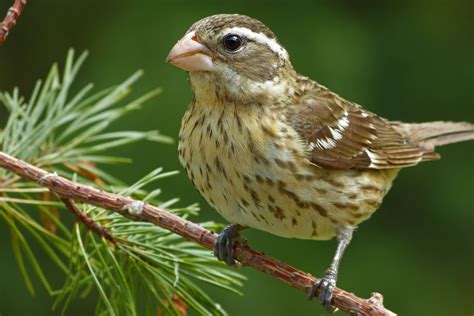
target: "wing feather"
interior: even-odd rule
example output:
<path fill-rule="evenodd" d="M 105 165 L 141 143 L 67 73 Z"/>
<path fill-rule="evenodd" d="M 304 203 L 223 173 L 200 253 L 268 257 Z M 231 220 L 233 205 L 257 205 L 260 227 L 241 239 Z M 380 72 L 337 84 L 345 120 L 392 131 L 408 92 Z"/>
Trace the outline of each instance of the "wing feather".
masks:
<path fill-rule="evenodd" d="M 405 167 L 415 165 L 424 160 L 439 159 L 438 154 L 412 142 L 400 133 L 399 129 L 394 128 L 393 123 L 372 113 L 353 103 L 343 99 L 326 88 L 315 83 L 312 88 L 299 94 L 299 102 L 290 112 L 290 122 L 295 129 L 307 144 L 311 161 L 317 165 L 328 168 L 345 169 L 353 168 L 358 169 L 380 169 Z"/>

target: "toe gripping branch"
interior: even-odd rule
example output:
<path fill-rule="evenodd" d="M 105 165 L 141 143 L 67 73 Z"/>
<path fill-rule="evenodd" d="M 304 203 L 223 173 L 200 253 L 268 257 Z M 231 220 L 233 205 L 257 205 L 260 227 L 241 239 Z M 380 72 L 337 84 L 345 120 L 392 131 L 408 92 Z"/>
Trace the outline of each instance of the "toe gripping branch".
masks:
<path fill-rule="evenodd" d="M 335 308 L 331 304 L 334 290 L 336 289 L 337 276 L 337 272 L 333 269 L 329 268 L 322 276 L 322 277 L 317 280 L 310 289 L 308 293 L 308 299 L 311 300 L 318 294 L 318 299 L 324 308 L 330 312 L 334 312 Z"/>
<path fill-rule="evenodd" d="M 214 254 L 219 260 L 224 261 L 227 265 L 232 266 L 236 266 L 237 264 L 234 254 L 234 248 L 236 241 L 240 239 L 240 231 L 246 228 L 242 226 L 237 224 L 230 224 L 232 225 L 225 226 L 221 233 L 217 237 L 216 241 L 214 245 Z"/>

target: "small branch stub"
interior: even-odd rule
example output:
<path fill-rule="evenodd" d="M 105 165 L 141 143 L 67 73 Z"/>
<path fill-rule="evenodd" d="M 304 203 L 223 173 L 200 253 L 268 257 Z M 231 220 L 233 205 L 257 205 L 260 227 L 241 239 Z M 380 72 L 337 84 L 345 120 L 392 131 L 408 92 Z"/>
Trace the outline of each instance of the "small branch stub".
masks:
<path fill-rule="evenodd" d="M 19 17 L 28 1 L 29 0 L 15 0 L 14 3 L 9 9 L 4 19 L 0 24 L 0 44 L 4 43 L 12 27 L 15 25 L 18 18 Z"/>
<path fill-rule="evenodd" d="M 113 235 L 102 227 L 96 222 L 79 209 L 79 208 L 70 198 L 64 197 L 59 196 L 59 198 L 63 203 L 66 207 L 68 209 L 73 213 L 78 221 L 84 224 L 87 228 L 101 236 L 116 245 L 117 241 Z"/>
<path fill-rule="evenodd" d="M 132 216 L 140 216 L 143 212 L 144 204 L 145 206 L 144 202 L 140 201 L 135 201 L 126 206 L 125 207 L 124 209 L 129 212 Z"/>
<path fill-rule="evenodd" d="M 79 184 L 57 175 L 48 172 L 4 153 L 0 151 L 0 167 L 5 169 L 27 180 L 35 182 L 48 189 L 58 195 L 72 212 L 81 217 L 82 215 L 72 201 L 85 203 L 116 212 L 132 220 L 149 222 L 180 235 L 193 242 L 197 243 L 206 248 L 212 250 L 216 241 L 217 235 L 201 226 L 155 206 L 127 197 L 99 190 L 89 186 Z M 237 243 L 234 252 L 236 258 L 242 265 L 251 267 L 307 293 L 317 279 L 313 276 L 250 248 L 247 244 Z M 334 307 L 351 315 L 365 315 L 390 316 L 397 315 L 386 309 L 382 303 L 382 298 L 381 294 L 375 294 L 369 299 L 362 299 L 353 294 L 336 287 L 333 296 L 332 303 Z M 100 227 L 94 226 L 90 223 L 91 229 L 107 238 L 106 232 L 102 232 Z M 82 222 L 87 225 L 87 219 L 81 218 Z"/>

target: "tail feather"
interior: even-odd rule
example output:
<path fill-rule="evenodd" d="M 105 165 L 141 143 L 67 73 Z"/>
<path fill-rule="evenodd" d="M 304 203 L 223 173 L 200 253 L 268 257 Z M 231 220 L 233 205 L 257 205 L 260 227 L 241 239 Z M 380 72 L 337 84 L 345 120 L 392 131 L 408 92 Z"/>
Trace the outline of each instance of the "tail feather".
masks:
<path fill-rule="evenodd" d="M 393 126 L 400 131 L 406 137 L 413 142 L 428 150 L 432 150 L 437 146 L 439 146 L 469 140 L 474 140 L 474 124 L 466 122 L 451 122 L 435 121 L 437 122 L 417 123 L 404 123 L 398 122 Z"/>

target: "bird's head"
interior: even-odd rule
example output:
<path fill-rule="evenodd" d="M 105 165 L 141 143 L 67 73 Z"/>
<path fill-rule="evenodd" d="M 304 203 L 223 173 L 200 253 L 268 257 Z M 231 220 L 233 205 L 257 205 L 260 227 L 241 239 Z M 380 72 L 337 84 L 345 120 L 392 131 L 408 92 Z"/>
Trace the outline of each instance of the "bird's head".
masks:
<path fill-rule="evenodd" d="M 290 89 L 290 82 L 294 75 L 294 71 L 287 52 L 279 43 L 273 32 L 261 22 L 247 16 L 232 14 L 221 14 L 208 17 L 196 22 L 176 44 L 170 52 L 166 61 L 189 72 L 193 90 L 196 97 L 213 95 L 226 102 L 241 102 L 246 103 L 281 94 L 286 89 Z"/>

